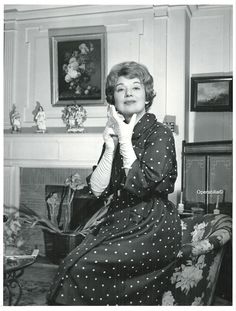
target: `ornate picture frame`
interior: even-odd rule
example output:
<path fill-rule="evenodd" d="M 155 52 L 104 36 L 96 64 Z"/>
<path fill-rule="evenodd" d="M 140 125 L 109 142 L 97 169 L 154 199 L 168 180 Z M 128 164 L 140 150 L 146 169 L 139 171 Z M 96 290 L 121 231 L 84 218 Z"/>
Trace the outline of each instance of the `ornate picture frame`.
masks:
<path fill-rule="evenodd" d="M 232 111 L 232 98 L 233 80 L 232 76 L 206 76 L 202 77 L 191 77 L 191 111 L 202 112 L 206 111 L 213 112 L 228 111 Z"/>
<path fill-rule="evenodd" d="M 105 99 L 104 92 L 104 85 L 106 66 L 105 52 L 106 40 L 105 26 L 92 26 L 94 27 L 65 28 L 49 29 L 50 63 L 51 93 L 51 101 L 53 106 L 63 106 L 75 104 L 81 104 L 85 105 L 96 104 L 104 104 Z"/>

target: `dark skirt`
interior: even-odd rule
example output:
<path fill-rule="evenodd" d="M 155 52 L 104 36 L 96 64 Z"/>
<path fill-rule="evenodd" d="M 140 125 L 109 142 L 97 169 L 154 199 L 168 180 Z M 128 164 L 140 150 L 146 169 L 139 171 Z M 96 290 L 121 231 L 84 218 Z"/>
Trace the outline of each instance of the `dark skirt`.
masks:
<path fill-rule="evenodd" d="M 80 245 L 73 250 L 63 261 L 60 265 L 48 295 L 48 304 L 53 305 L 59 304 L 66 305 L 161 305 L 163 295 L 168 289 L 169 279 L 173 272 L 178 253 L 181 247 L 181 231 L 180 220 L 174 205 L 170 201 L 153 198 L 146 202 L 142 202 L 132 207 L 111 208 L 106 219 L 97 231 L 87 236 Z"/>

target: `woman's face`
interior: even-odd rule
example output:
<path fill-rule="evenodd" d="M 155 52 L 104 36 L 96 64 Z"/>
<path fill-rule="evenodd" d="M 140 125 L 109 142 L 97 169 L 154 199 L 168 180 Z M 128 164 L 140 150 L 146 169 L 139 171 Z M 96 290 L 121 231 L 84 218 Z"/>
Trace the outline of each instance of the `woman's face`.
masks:
<path fill-rule="evenodd" d="M 145 112 L 145 89 L 143 85 L 140 81 L 139 78 L 135 78 L 129 79 L 123 76 L 120 76 L 117 81 L 115 88 L 114 94 L 115 106 L 119 113 L 120 113 L 125 117 L 129 118 L 135 113 L 139 116 L 141 117 Z"/>

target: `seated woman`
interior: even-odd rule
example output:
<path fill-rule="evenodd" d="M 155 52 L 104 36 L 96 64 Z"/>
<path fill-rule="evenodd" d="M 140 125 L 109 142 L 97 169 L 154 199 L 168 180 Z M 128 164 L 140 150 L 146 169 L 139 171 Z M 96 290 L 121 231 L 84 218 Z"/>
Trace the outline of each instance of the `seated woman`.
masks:
<path fill-rule="evenodd" d="M 109 105 L 107 126 L 104 131 L 104 146 L 100 160 L 90 179 L 90 187 L 95 196 L 99 198 L 109 198 L 110 203 L 107 214 L 94 233 L 87 236 L 82 243 L 73 250 L 61 264 L 51 287 L 48 297 L 48 304 L 75 305 L 161 305 L 163 296 L 170 271 L 181 247 L 181 231 L 180 220 L 174 204 L 168 200 L 168 194 L 174 191 L 174 186 L 177 175 L 177 167 L 174 141 L 171 131 L 156 120 L 155 114 L 147 113 L 154 99 L 153 79 L 146 67 L 135 62 L 127 62 L 116 65 L 112 68 L 107 78 L 106 85 L 106 94 Z"/>

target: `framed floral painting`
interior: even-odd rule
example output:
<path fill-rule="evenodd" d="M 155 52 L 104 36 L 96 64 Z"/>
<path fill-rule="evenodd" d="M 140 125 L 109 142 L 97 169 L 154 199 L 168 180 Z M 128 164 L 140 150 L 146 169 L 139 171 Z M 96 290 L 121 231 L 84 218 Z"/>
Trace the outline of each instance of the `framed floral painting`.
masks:
<path fill-rule="evenodd" d="M 105 26 L 98 26 L 96 27 L 83 27 L 75 28 L 49 29 L 50 58 L 51 88 L 51 98 L 53 106 L 62 106 L 74 104 L 81 104 L 85 105 L 94 104 L 104 104 L 104 82 L 106 62 L 105 59 Z"/>

